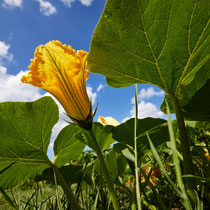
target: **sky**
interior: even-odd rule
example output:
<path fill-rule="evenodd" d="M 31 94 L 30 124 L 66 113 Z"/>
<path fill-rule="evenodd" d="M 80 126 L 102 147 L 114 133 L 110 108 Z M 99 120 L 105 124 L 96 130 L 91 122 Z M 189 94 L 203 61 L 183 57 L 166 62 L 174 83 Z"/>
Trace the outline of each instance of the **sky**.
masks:
<path fill-rule="evenodd" d="M 34 101 L 41 97 L 49 94 L 38 88 L 25 84 L 21 84 L 20 80 L 21 76 L 27 73 L 30 62 L 34 55 L 35 48 L 52 40 L 58 40 L 65 44 L 70 45 L 75 49 L 89 51 L 92 34 L 103 10 L 106 0 L 0 0 L 0 102 L 11 101 Z M 99 115 L 104 117 L 111 116 L 121 123 L 133 117 L 135 113 L 134 104 L 134 93 L 135 89 L 134 85 L 132 86 L 119 89 L 112 88 L 107 85 L 104 76 L 90 73 L 87 82 L 87 92 L 92 101 L 93 109 L 99 104 L 97 112 L 93 121 L 97 121 Z M 164 98 L 164 92 L 156 87 L 149 85 L 138 85 L 139 95 L 138 93 L 139 105 L 139 118 L 151 117 L 160 118 L 166 118 L 159 108 Z M 55 100 L 59 107 L 60 116 L 59 117 L 59 122 L 54 126 L 48 154 L 53 158 L 53 142 L 60 130 L 68 124 L 63 120 L 66 118 L 63 109 L 59 103 Z"/>

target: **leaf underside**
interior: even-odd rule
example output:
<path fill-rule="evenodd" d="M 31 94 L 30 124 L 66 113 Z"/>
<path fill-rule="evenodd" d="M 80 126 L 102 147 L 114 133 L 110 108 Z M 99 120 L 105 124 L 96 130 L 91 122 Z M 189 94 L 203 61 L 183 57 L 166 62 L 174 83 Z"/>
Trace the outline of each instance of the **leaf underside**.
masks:
<path fill-rule="evenodd" d="M 208 78 L 210 78 L 210 69 L 205 64 L 209 61 L 210 41 L 209 34 L 210 30 L 209 23 L 209 16 L 208 12 L 209 8 L 208 1 L 204 0 L 170 0 L 166 1 L 158 0 L 107 0 L 104 11 L 94 32 L 92 38 L 90 52 L 88 56 L 88 67 L 91 72 L 105 75 L 108 85 L 118 88 L 128 86 L 137 83 L 141 84 L 145 83 L 155 85 L 163 89 L 167 94 L 179 97 L 183 88 L 192 84 L 191 95 L 194 95 L 197 90 L 194 84 L 199 81 L 199 89 L 203 86 Z M 197 75 L 199 71 L 205 72 L 205 77 Z M 190 96 L 185 102 L 185 105 L 190 100 Z"/>
<path fill-rule="evenodd" d="M 4 171 L 0 175 L 0 185 L 3 189 L 12 187 L 24 181 L 29 178 L 33 178 L 37 174 L 41 173 L 45 169 L 49 167 L 49 160 L 47 156 L 47 151 L 52 129 L 55 124 L 58 120 L 58 108 L 54 101 L 49 97 L 44 97 L 34 102 L 10 102 L 0 103 L 0 171 Z"/>

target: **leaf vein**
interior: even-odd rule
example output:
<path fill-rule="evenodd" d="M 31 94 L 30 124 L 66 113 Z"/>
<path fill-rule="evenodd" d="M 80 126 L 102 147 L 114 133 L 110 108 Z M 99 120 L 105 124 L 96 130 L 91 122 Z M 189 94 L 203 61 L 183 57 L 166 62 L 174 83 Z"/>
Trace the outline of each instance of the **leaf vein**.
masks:
<path fill-rule="evenodd" d="M 139 5 L 139 4 L 138 2 L 138 7 L 139 13 L 142 23 L 145 33 L 145 36 L 149 46 L 149 48 L 155 61 L 156 68 L 160 77 L 162 82 L 165 89 L 166 91 L 167 89 L 167 88 L 164 78 L 162 74 L 158 63 L 155 55 L 151 46 L 150 41 L 148 35 L 146 31 L 146 29 L 144 25 L 144 21 L 142 15 L 141 9 Z"/>
<path fill-rule="evenodd" d="M 184 76 L 190 64 L 192 57 L 193 59 L 194 53 L 196 54 L 198 51 L 197 49 L 196 53 L 195 51 L 202 37 L 205 32 L 206 28 L 207 29 L 209 23 L 209 19 L 208 21 L 197 41 L 195 46 L 190 56 L 189 57 L 184 69 L 178 83 L 176 87 L 175 94 L 176 95 L 178 94 L 178 90 L 180 85 L 184 78 Z M 199 48 L 200 50 L 200 47 Z"/>
<path fill-rule="evenodd" d="M 142 57 L 138 55 L 134 52 L 133 52 L 127 48 L 119 41 L 113 38 L 113 36 L 111 36 L 108 32 L 104 31 L 102 32 L 104 32 L 113 40 L 120 44 L 125 50 L 134 56 L 149 63 L 155 64 L 155 62 L 149 60 Z"/>
<path fill-rule="evenodd" d="M 190 44 L 190 33 L 191 31 L 190 30 L 192 22 L 193 17 L 195 10 L 195 9 L 197 5 L 197 1 L 196 0 L 192 11 L 192 13 L 190 19 L 190 21 L 188 31 L 188 49 L 189 55 L 191 55 Z"/>
<path fill-rule="evenodd" d="M 157 61 L 158 61 L 162 54 L 165 48 L 167 42 L 168 36 L 169 27 L 171 22 L 170 19 L 171 21 L 171 15 L 175 0 L 174 0 L 172 5 L 170 11 L 169 17 L 167 30 L 166 34 L 166 38 L 162 49 L 158 57 L 157 56 Z"/>
<path fill-rule="evenodd" d="M 42 151 L 42 149 L 38 147 L 27 141 L 25 137 L 23 136 L 22 135 L 17 128 L 14 122 L 10 119 L 10 120 L 14 127 L 17 132 L 22 139 L 22 141 L 23 139 L 25 143 L 37 149 Z M 5 135 L 7 136 L 8 135 L 4 134 Z"/>
<path fill-rule="evenodd" d="M 165 92 L 166 90 L 164 88 L 154 83 L 150 82 L 146 80 L 140 79 L 136 77 L 134 77 L 130 75 L 123 73 L 120 72 L 116 70 L 109 68 L 108 67 L 101 64 L 96 63 L 96 62 L 91 61 L 91 63 L 95 63 L 94 64 L 102 66 L 103 68 L 116 73 L 116 72 L 124 77 L 124 76 L 132 79 L 136 81 L 138 81 L 142 83 L 151 84 L 149 85 L 154 85 L 164 90 Z"/>
<path fill-rule="evenodd" d="M 0 147 L 1 147 L 7 150 L 11 153 L 13 154 L 18 158 L 20 157 L 14 152 L 7 147 L 3 145 L 0 145 Z"/>

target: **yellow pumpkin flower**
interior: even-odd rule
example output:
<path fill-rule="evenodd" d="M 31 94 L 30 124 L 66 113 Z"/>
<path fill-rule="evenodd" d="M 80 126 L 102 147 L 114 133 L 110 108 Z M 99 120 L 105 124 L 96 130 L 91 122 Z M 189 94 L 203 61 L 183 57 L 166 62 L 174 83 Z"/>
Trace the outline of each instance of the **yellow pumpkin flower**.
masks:
<path fill-rule="evenodd" d="M 84 51 L 80 50 L 76 52 L 71 46 L 64 45 L 58 41 L 51 41 L 44 45 L 41 45 L 37 47 L 34 55 L 34 59 L 31 59 L 31 64 L 29 67 L 30 70 L 29 73 L 21 78 L 21 82 L 30 84 L 36 87 L 39 87 L 47 91 L 53 95 L 61 104 L 64 108 L 67 114 L 72 120 L 74 122 L 82 127 L 92 124 L 92 107 L 86 89 L 86 81 L 88 77 L 88 74 L 86 58 L 88 53 Z"/>
<path fill-rule="evenodd" d="M 100 123 L 104 125 L 104 126 L 106 125 L 110 125 L 117 126 L 121 124 L 115 119 L 111 117 L 105 117 L 99 116 L 98 121 Z"/>

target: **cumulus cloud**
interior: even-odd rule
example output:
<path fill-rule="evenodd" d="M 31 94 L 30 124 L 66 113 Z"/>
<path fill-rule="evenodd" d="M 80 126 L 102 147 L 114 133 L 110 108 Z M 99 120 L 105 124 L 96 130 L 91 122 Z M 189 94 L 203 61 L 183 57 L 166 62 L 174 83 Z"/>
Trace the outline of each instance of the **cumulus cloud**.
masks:
<path fill-rule="evenodd" d="M 0 41 L 0 65 L 2 65 L 3 61 L 6 60 L 11 61 L 13 58 L 13 56 L 10 52 L 9 54 L 10 45 L 4 42 L 5 41 Z"/>
<path fill-rule="evenodd" d="M 56 138 L 58 134 L 62 129 L 63 128 L 69 124 L 65 121 L 70 121 L 68 117 L 66 116 L 65 111 L 61 104 L 60 104 L 56 98 L 49 93 L 48 92 L 44 94 L 44 96 L 48 96 L 52 97 L 55 102 L 58 106 L 59 110 L 59 120 L 55 126 L 53 128 L 52 133 L 52 137 L 55 139 Z"/>
<path fill-rule="evenodd" d="M 164 113 L 154 104 L 150 102 L 146 102 L 142 99 L 149 99 L 156 96 L 156 97 L 160 97 L 164 96 L 164 91 L 155 91 L 153 87 L 152 87 L 145 89 L 146 88 L 141 89 L 141 90 L 138 95 L 138 99 L 140 100 L 138 106 L 138 118 L 140 119 L 148 117 L 158 118 L 162 118 L 164 117 Z M 134 96 L 131 100 L 132 107 L 130 111 L 129 112 L 129 116 L 128 116 L 121 121 L 124 122 L 131 118 L 135 117 L 135 100 Z"/>
<path fill-rule="evenodd" d="M 73 5 L 71 4 L 75 2 L 75 0 L 60 0 L 65 6 L 70 7 Z M 79 0 L 81 3 L 82 4 L 86 6 L 91 6 L 91 5 L 93 1 L 94 0 Z"/>
<path fill-rule="evenodd" d="M 35 0 L 38 1 L 40 4 L 40 12 L 42 13 L 46 16 L 50 16 L 56 13 L 57 13 L 57 11 L 55 7 L 48 1 L 42 0 Z"/>
<path fill-rule="evenodd" d="M 82 4 L 86 6 L 90 6 L 92 4 L 93 0 L 79 0 Z"/>
<path fill-rule="evenodd" d="M 141 119 L 148 117 L 158 118 L 162 118 L 164 115 L 164 113 L 158 109 L 156 105 L 152 103 L 143 101 L 141 101 L 138 105 L 138 118 Z M 129 113 L 130 115 L 122 120 L 122 122 L 124 122 L 131 118 L 135 117 L 135 106 L 132 106 L 132 107 Z"/>
<path fill-rule="evenodd" d="M 74 0 L 60 0 L 65 6 L 70 7 L 71 7 L 72 3 L 76 1 Z"/>
<path fill-rule="evenodd" d="M 141 101 L 138 105 L 138 118 L 142 119 L 143 118 L 150 117 L 159 118 L 163 117 L 164 113 L 159 110 L 155 104 L 149 102 Z M 135 115 L 135 108 L 133 105 L 133 107 L 130 111 L 131 116 L 134 117 Z"/>
<path fill-rule="evenodd" d="M 95 104 L 96 96 L 97 98 L 97 93 L 95 92 L 93 92 L 93 88 L 91 86 L 87 86 L 87 92 L 90 99 L 92 103 L 92 105 Z"/>
<path fill-rule="evenodd" d="M 164 96 L 164 92 L 163 90 L 159 91 L 155 91 L 153 87 L 152 87 L 145 89 L 146 88 L 141 89 L 141 90 L 138 95 L 138 99 L 141 100 L 146 99 L 150 99 L 150 98 L 155 96 L 159 97 L 160 96 Z M 135 103 L 135 99 L 134 96 L 131 100 L 131 103 L 133 104 Z"/>
<path fill-rule="evenodd" d="M 99 92 L 107 85 L 102 84 L 99 84 L 98 88 L 97 86 L 97 92 Z"/>
<path fill-rule="evenodd" d="M 7 74 L 7 70 L 6 67 L 1 66 L 0 69 L 0 102 L 9 101 L 32 101 L 37 99 L 42 96 L 39 89 L 25 84 L 21 84 L 20 79 L 23 75 L 27 73 L 27 71 L 21 71 L 16 75 Z"/>
<path fill-rule="evenodd" d="M 7 68 L 3 65 L 3 61 L 5 60 L 12 61 L 13 57 L 13 55 L 9 52 L 10 46 L 10 45 L 2 41 L 0 41 L 0 102 L 9 101 L 32 101 L 37 99 L 41 97 L 40 90 L 32 86 L 26 86 L 26 84 L 21 84 L 20 79 L 23 75 L 27 73 L 27 71 L 21 71 L 16 75 L 7 74 Z"/>
<path fill-rule="evenodd" d="M 21 8 L 23 3 L 23 0 L 3 0 L 2 6 L 8 8 L 13 8 L 17 7 Z"/>

